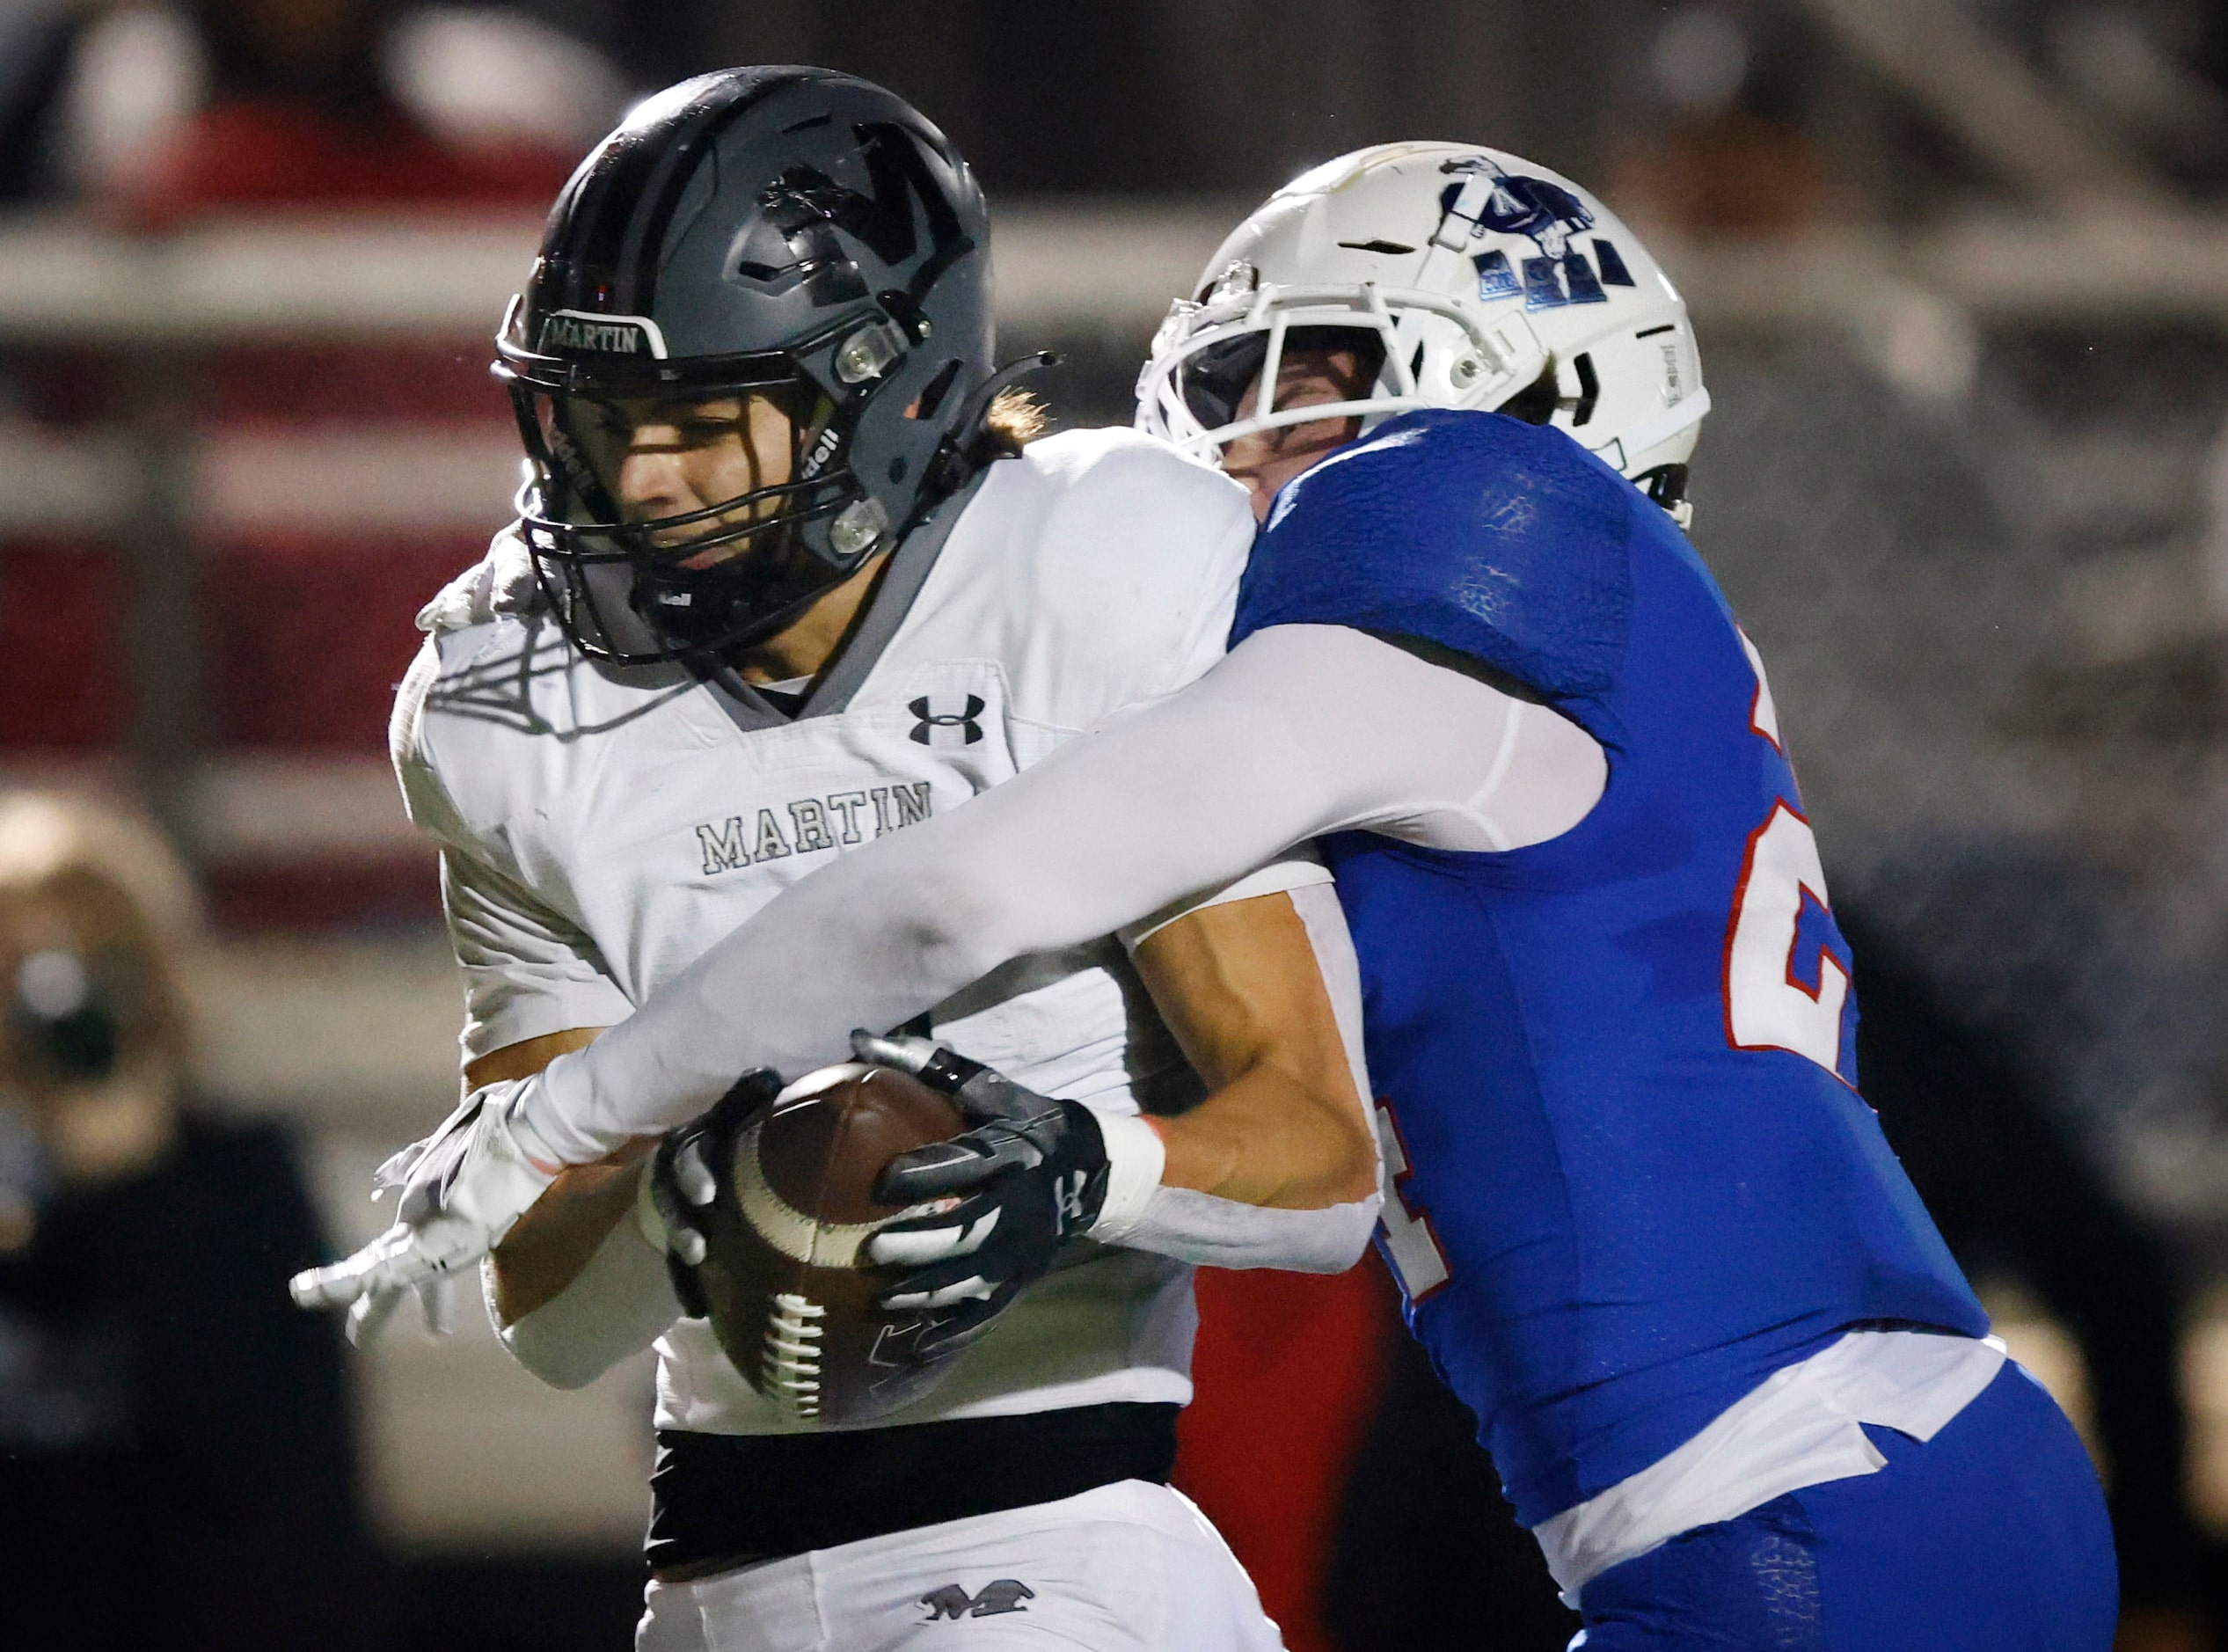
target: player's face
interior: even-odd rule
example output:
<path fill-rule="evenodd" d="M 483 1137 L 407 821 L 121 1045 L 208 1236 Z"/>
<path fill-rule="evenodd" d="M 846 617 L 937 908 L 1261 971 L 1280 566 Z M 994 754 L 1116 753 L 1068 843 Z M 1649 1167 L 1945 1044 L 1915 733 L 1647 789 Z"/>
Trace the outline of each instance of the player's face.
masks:
<path fill-rule="evenodd" d="M 646 522 L 701 511 L 790 480 L 793 468 L 793 428 L 787 412 L 771 398 L 754 395 L 735 395 L 690 402 L 614 402 L 595 407 L 583 436 L 593 463 L 629 521 Z M 663 545 L 683 545 L 737 524 L 771 516 L 779 501 L 763 499 L 657 537 Z M 705 567 L 748 552 L 748 540 L 714 547 L 682 566 Z"/>
<path fill-rule="evenodd" d="M 1359 435 L 1360 418 L 1348 416 L 1279 427 L 1239 436 L 1223 449 L 1222 469 L 1247 486 L 1257 520 L 1265 520 L 1277 491 L 1287 482 Z M 1369 394 L 1370 375 L 1357 350 L 1339 348 L 1288 349 L 1281 361 L 1272 406 L 1277 410 L 1356 399 Z M 1251 417 L 1259 403 L 1260 386 L 1258 377 L 1246 391 L 1237 413 L 1239 419 Z"/>

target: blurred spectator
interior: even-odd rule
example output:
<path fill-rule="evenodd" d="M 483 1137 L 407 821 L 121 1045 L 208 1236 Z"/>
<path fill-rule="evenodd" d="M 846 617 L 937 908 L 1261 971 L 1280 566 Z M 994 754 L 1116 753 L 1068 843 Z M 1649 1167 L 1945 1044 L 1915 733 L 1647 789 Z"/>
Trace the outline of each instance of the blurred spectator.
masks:
<path fill-rule="evenodd" d="M 150 830 L 53 795 L 0 795 L 0 1610 L 9 1644 L 55 1652 L 159 1646 L 345 1648 L 371 1644 L 369 1553 L 360 1534 L 341 1349 L 332 1324 L 293 1309 L 284 1282 L 326 1252 L 289 1143 L 274 1127 L 223 1120 L 184 1093 L 188 1030 L 180 981 L 194 943 L 194 903 L 182 872 Z"/>
<path fill-rule="evenodd" d="M 62 91 L 85 24 L 84 10 L 64 0 L 0 0 L 0 203 L 13 204 L 53 196 L 65 190 L 58 159 L 61 145 L 55 131 Z"/>
<path fill-rule="evenodd" d="M 0 0 L 0 197 L 79 194 L 161 225 L 208 210 L 374 202 L 422 206 L 540 203 L 552 194 L 581 153 L 617 119 L 628 96 L 625 82 L 595 52 L 521 12 L 504 8 L 416 5 L 405 0 Z"/>
<path fill-rule="evenodd" d="M 1918 964 L 1844 907 L 1838 918 L 1855 952 L 1859 1007 L 1859 1068 L 1864 1091 L 1947 1240 L 1969 1273 L 2011 1272 L 2036 1293 L 2077 1341 L 2088 1371 L 2096 1438 L 2107 1482 L 2121 1571 L 2123 1652 L 2155 1648 L 2198 1652 L 2216 1646 L 2223 1556 L 2198 1528 L 2188 1503 L 2187 1414 L 2179 1384 L 2179 1341 L 2188 1305 L 2162 1245 L 2113 1194 L 2065 1133 L 2015 1054 L 1949 1010 Z"/>
<path fill-rule="evenodd" d="M 2152 157 L 2180 182 L 2211 191 L 2228 180 L 2228 95 L 2220 84 L 2221 9 L 2216 4 L 2129 5 L 2076 0 L 2050 10 L 2043 31 L 2043 54 L 2054 75 L 2090 116 Z"/>
<path fill-rule="evenodd" d="M 1645 130 L 1623 146 L 1614 167 L 1612 195 L 1644 217 L 1691 232 L 1780 232 L 1812 223 L 1830 204 L 1818 155 L 1804 124 L 1809 44 L 1789 20 L 1754 4 L 1730 5 L 1691 4 L 1665 8 L 1644 55 Z"/>

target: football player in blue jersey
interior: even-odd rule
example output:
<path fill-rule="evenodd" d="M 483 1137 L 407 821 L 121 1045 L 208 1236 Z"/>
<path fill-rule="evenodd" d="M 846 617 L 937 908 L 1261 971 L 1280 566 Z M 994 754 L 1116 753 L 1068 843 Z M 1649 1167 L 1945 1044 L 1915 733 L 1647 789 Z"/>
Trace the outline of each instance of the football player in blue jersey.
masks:
<path fill-rule="evenodd" d="M 553 1064 L 519 1105 L 581 1163 L 711 1102 L 742 1068 L 824 1061 L 853 1021 L 896 1025 L 1010 959 L 1106 933 L 1312 837 L 1334 870 L 1362 967 L 1368 1053 L 1391 1175 L 1381 1240 L 1439 1373 L 1473 1410 L 1518 1519 L 1536 1533 L 1592 1652 L 1713 1647 L 2100 1652 L 2113 1639 L 2113 1542 L 2096 1478 L 2066 1418 L 2003 1350 L 1854 1085 L 1851 973 L 1762 663 L 1684 536 L 1686 463 L 1707 402 L 1683 303 L 1633 234 L 1578 186 L 1496 150 L 1417 143 L 1359 151 L 1299 178 L 1238 228 L 1163 330 L 1141 384 L 1141 420 L 1246 480 L 1263 518 L 1225 662 L 1179 696 L 1097 732 L 961 810 L 862 850 L 784 895 L 594 1047 Z M 893 1164 L 890 1192 L 958 1200 L 878 1253 L 922 1269 L 902 1287 L 923 1300 L 979 1300 L 1048 1265 L 1023 1210 L 1057 1199 L 1072 1232 L 1210 1261 L 1253 1249 L 1247 1230 L 1304 1213 L 1202 1210 L 1178 1188 L 1135 1197 L 1160 1169 L 1135 1136 L 1078 1159 L 1062 1101 L 1006 1094 L 978 1131 Z M 964 1089 L 984 1080 L 922 1039 L 861 1039 L 862 1051 Z M 1094 1230 L 1093 1188 L 1130 1188 L 1121 1227 Z"/>

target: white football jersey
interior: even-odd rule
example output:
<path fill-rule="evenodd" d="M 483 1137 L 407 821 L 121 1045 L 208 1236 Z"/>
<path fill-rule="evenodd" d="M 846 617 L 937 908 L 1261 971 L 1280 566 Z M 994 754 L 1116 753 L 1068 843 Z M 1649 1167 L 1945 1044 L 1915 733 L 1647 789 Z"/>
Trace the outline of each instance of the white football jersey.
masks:
<path fill-rule="evenodd" d="M 1117 713 L 1166 698 L 1221 657 L 1254 526 L 1242 488 L 1154 440 L 1121 430 L 1055 435 L 997 464 L 902 544 L 851 644 L 792 718 L 730 675 L 705 682 L 677 668 L 623 669 L 591 663 L 570 647 L 505 543 L 427 611 L 432 632 L 398 698 L 395 757 L 413 818 L 442 842 L 449 922 L 467 986 L 466 1058 L 560 1029 L 610 1026 L 791 884 L 853 846 L 959 806 Z M 1035 1284 L 906 1422 L 1108 1402 L 1187 1400 L 1193 1316 L 1187 1266 L 1143 1251 L 1085 1247 L 1082 1258 Z M 1112 938 L 1064 953 L 1017 959 L 936 1011 L 935 1035 L 1034 1089 L 1122 1108 L 1151 1080 L 1189 1078 L 1118 943 Z M 660 1343 L 658 1426 L 743 1434 L 797 1429 L 732 1369 L 705 1322 L 683 1319 Z M 1245 881 L 1250 894 L 1321 879 L 1319 867 L 1295 859 Z"/>

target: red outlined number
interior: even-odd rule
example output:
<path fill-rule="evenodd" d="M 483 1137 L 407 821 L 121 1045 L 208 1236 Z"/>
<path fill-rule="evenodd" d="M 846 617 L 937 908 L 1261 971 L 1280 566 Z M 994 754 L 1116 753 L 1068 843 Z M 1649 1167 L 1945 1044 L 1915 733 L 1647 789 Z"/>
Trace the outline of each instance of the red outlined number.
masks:
<path fill-rule="evenodd" d="M 1411 1163 L 1389 1101 L 1379 1100 L 1376 1110 L 1382 1159 L 1383 1192 L 1380 1222 L 1386 1253 L 1406 1299 L 1413 1305 L 1424 1301 L 1448 1283 L 1451 1270 L 1431 1225 L 1428 1210 L 1412 1204 L 1404 1188 L 1411 1174 Z"/>
<path fill-rule="evenodd" d="M 1801 811 L 1783 798 L 1776 800 L 1767 820 L 1750 836 L 1733 902 L 1724 952 L 1723 988 L 1728 1042 L 1738 1049 L 1784 1049 L 1803 1056 L 1839 1077 L 1842 1021 L 1851 987 L 1849 971 L 1821 943 L 1810 958 L 1798 958 L 1805 909 L 1811 903 L 1831 912 L 1815 832 Z M 1750 714 L 1750 729 L 1785 755 L 1784 744 L 1760 653 L 1743 632 L 1739 640 L 1757 681 Z"/>
<path fill-rule="evenodd" d="M 1736 626 L 1736 635 L 1756 676 L 1756 689 L 1751 700 L 1750 720 L 1750 728 L 1785 755 L 1785 746 L 1780 735 L 1775 705 L 1764 669 L 1760 652 L 1746 633 Z"/>
<path fill-rule="evenodd" d="M 1750 836 L 1728 927 L 1724 961 L 1724 990 L 1728 1042 L 1738 1049 L 1790 1049 L 1838 1074 L 1843 1014 L 1852 983 L 1845 968 L 1820 943 L 1813 958 L 1797 959 L 1807 897 L 1830 911 L 1815 837 L 1808 821 L 1784 800 L 1779 800 L 1766 822 Z M 1804 984 L 1805 975 L 1814 975 L 1815 989 Z"/>

